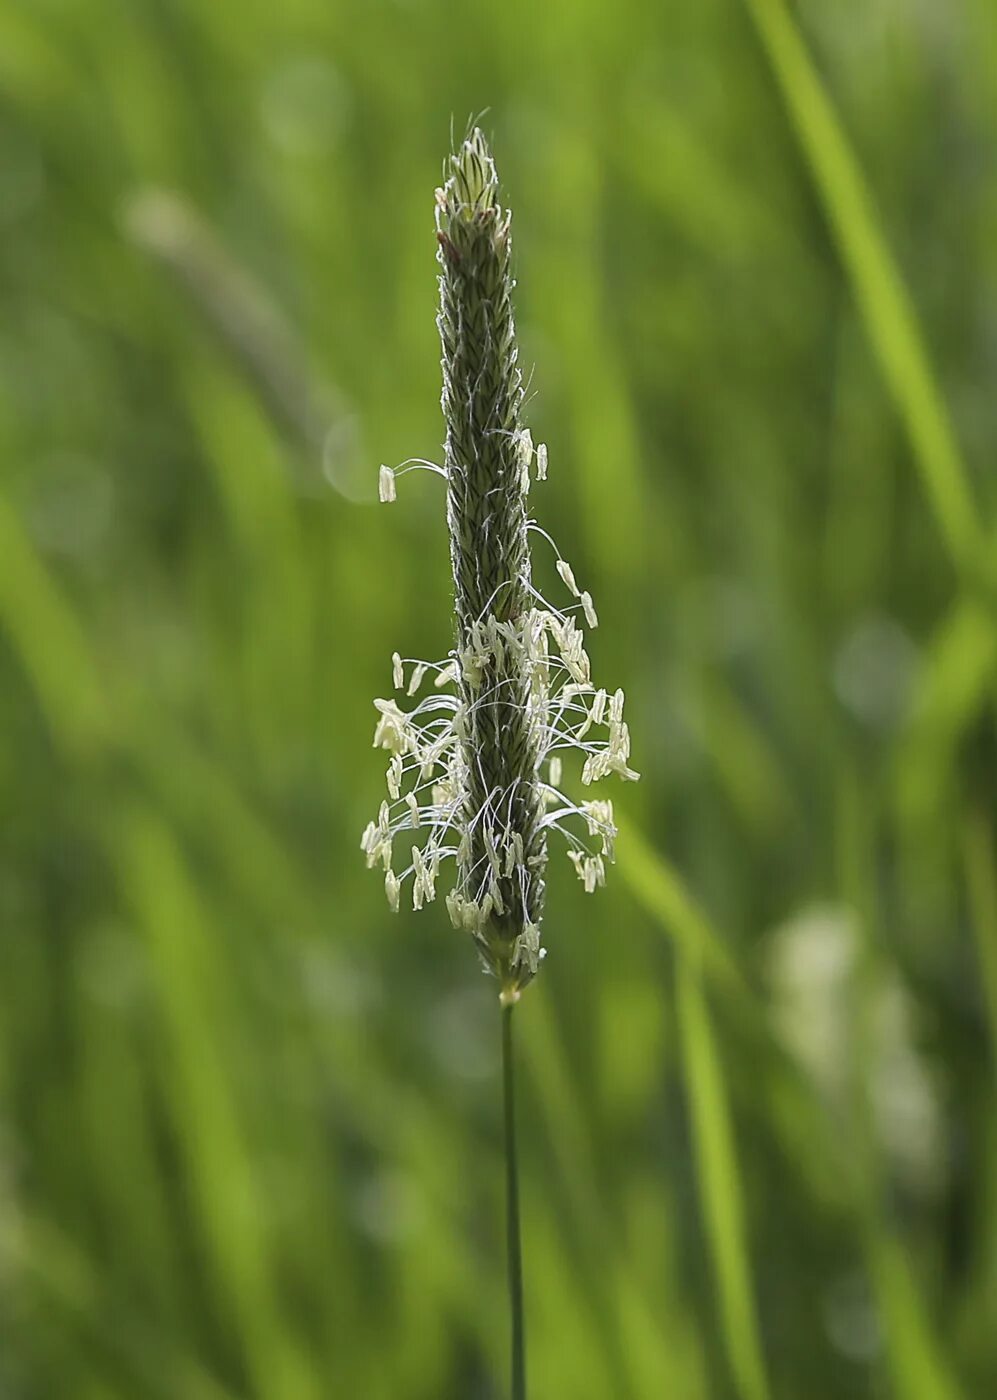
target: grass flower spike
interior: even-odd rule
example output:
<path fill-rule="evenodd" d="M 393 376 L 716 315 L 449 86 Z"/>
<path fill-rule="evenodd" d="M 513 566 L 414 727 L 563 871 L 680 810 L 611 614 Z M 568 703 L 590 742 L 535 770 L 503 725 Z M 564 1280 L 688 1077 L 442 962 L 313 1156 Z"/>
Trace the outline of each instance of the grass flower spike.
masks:
<path fill-rule="evenodd" d="M 447 180 L 436 196 L 445 431 L 445 467 L 418 461 L 380 470 L 379 495 L 384 502 L 395 500 L 395 476 L 416 466 L 445 475 L 456 620 L 455 647 L 446 659 L 433 664 L 393 657 L 393 685 L 405 700 L 379 699 L 375 744 L 389 752 L 388 797 L 364 833 L 362 846 L 370 865 L 383 865 L 388 899 L 394 909 L 409 884 L 416 909 L 434 898 L 442 862 L 454 858 L 456 875 L 445 902 L 454 925 L 471 933 L 487 968 L 498 978 L 503 1002 L 511 1004 L 539 969 L 548 838 L 561 838 L 587 892 L 603 884 L 616 832 L 609 800 L 573 801 L 562 789 L 563 759 L 577 755 L 583 786 L 614 773 L 633 780 L 621 689 L 612 694 L 593 685 L 578 616 L 591 628 L 598 624 L 590 593 L 579 589 L 570 566 L 554 548 L 556 573 L 569 596 L 562 608 L 547 602 L 532 584 L 530 534 L 554 546 L 529 515 L 531 472 L 545 480 L 548 454 L 522 423 L 523 396 L 512 306 L 510 215 L 499 203 L 495 166 L 482 133 L 475 129 L 448 162 Z"/>

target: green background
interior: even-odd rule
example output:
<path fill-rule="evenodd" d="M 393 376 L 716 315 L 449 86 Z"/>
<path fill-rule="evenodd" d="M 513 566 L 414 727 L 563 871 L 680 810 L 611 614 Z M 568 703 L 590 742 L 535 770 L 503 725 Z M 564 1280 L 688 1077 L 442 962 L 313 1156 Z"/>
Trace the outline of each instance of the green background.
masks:
<path fill-rule="evenodd" d="M 989 0 L 717 0 L 462 4 L 409 0 L 5 0 L 0 32 L 0 1395 L 11 1400 L 487 1400 L 507 1394 L 497 1005 L 441 904 L 392 917 L 358 842 L 383 793 L 371 698 L 390 692 L 390 654 L 443 655 L 452 622 L 440 481 L 407 475 L 391 508 L 376 504 L 377 464 L 441 452 L 433 200 L 450 134 L 482 109 L 514 220 L 522 358 L 533 374 L 529 421 L 551 464 L 533 502 L 600 610 L 590 650 L 599 683 L 625 686 L 640 786 L 602 785 L 621 813 L 618 866 L 591 900 L 554 852 L 541 977 L 517 1009 L 530 1389 L 539 1400 L 987 1396 L 997 1374 L 997 853 L 995 849 L 997 214 L 997 10 Z"/>

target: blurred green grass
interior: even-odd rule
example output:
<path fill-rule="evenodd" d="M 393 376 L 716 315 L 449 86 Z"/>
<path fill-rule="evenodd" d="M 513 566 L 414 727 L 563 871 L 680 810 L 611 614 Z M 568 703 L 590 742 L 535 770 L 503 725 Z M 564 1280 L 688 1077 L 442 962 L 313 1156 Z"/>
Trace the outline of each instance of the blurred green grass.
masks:
<path fill-rule="evenodd" d="M 538 1397 L 980 1397 L 997 1371 L 997 1117 L 997 917 L 994 526 L 997 18 L 986 0 L 934 7 L 780 0 L 452 7 L 437 2 L 204 6 L 178 0 L 7 0 L 0 26 L 0 804 L 0 1395 L 33 1400 L 498 1397 L 506 1392 L 496 1012 L 469 948 L 432 912 L 391 918 L 357 848 L 381 780 L 367 737 L 392 650 L 441 655 L 450 643 L 447 558 L 437 483 L 408 476 L 397 508 L 376 508 L 376 464 L 436 452 L 440 436 L 431 199 L 450 130 L 483 108 L 515 219 L 523 356 L 534 369 L 533 436 L 551 444 L 551 479 L 537 505 L 599 604 L 598 665 L 626 684 L 641 785 L 625 794 L 619 869 L 592 901 L 554 861 L 544 975 L 522 1006 L 524 1206 L 531 1376 Z"/>

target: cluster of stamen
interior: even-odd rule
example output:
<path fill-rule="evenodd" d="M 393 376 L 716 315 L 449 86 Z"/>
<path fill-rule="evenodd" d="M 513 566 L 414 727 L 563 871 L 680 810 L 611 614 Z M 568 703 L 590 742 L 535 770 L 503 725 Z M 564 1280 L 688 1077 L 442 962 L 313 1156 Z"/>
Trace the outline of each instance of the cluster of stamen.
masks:
<path fill-rule="evenodd" d="M 465 740 L 474 714 L 495 702 L 498 687 L 482 682 L 497 667 L 529 677 L 524 704 L 533 741 L 543 808 L 542 826 L 559 834 L 586 893 L 604 885 L 606 862 L 612 862 L 615 830 L 611 800 L 574 801 L 562 788 L 565 755 L 581 757 L 580 781 L 584 787 L 612 773 L 633 781 L 639 776 L 630 766 L 630 735 L 623 715 L 624 693 L 594 687 L 582 631 L 569 611 L 558 610 L 537 593 L 525 618 L 504 622 L 492 615 L 476 620 L 469 630 L 471 644 L 434 663 L 392 656 L 393 689 L 418 703 L 406 711 L 396 699 L 378 699 L 374 745 L 391 753 L 386 775 L 389 798 L 365 830 L 362 844 L 369 866 L 383 865 L 388 903 L 397 911 L 402 887 L 411 879 L 414 909 L 434 899 L 439 868 L 451 856 L 463 867 L 477 825 L 488 831 L 485 853 L 445 898 L 453 926 L 481 936 L 492 914 L 506 914 L 500 883 L 528 861 L 519 831 L 502 829 L 501 813 L 510 800 L 509 792 L 492 791 L 479 811 L 467 814 Z M 520 956 L 533 973 L 544 954 L 537 929 L 523 908 Z M 592 628 L 598 623 L 589 593 L 578 588 L 570 565 L 559 556 L 556 570 Z M 520 452 L 526 466 L 535 459 L 538 480 L 546 479 L 547 451 L 542 444 L 535 449 L 524 432 Z M 381 480 L 393 482 L 381 499 L 395 500 L 392 468 L 381 467 Z M 396 863 L 395 843 L 405 850 Z M 520 481 L 528 491 L 528 470 Z"/>

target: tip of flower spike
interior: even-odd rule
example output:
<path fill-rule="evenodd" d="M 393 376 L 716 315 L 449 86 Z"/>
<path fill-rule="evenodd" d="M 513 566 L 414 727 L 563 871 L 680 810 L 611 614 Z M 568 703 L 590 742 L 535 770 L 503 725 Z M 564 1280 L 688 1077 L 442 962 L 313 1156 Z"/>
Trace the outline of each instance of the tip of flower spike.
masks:
<path fill-rule="evenodd" d="M 443 192 L 445 205 L 452 215 L 454 203 L 465 206 L 469 212 L 479 212 L 497 204 L 498 181 L 494 163 L 486 138 L 480 128 L 474 128 L 449 159 L 449 178 Z"/>

